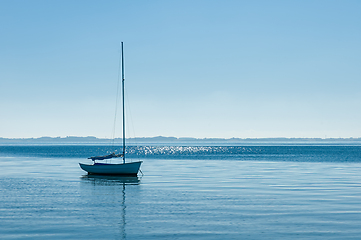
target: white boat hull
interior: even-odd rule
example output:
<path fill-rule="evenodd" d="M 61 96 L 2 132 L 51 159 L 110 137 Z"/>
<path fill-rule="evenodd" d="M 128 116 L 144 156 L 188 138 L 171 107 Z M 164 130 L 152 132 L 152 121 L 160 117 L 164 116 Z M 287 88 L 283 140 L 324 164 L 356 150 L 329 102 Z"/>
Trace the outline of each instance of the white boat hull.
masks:
<path fill-rule="evenodd" d="M 92 165 L 79 163 L 80 167 L 89 174 L 108 175 L 117 175 L 132 176 L 136 176 L 139 170 L 142 161 L 138 161 L 140 162 L 133 162 L 121 164 L 103 164 L 99 163 Z"/>

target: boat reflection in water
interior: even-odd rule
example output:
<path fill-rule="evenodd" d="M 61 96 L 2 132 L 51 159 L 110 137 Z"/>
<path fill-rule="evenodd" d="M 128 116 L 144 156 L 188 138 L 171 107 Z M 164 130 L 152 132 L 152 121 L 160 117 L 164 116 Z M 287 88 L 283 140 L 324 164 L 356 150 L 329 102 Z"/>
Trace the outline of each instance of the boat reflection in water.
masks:
<path fill-rule="evenodd" d="M 140 177 L 134 176 L 122 176 L 94 175 L 85 175 L 81 177 L 84 180 L 92 183 L 95 185 L 122 185 L 120 184 L 127 185 L 139 185 L 140 183 Z"/>
<path fill-rule="evenodd" d="M 126 185 L 136 185 L 140 185 L 140 177 L 121 176 L 117 176 L 95 175 L 85 175 L 80 178 L 86 183 L 89 183 L 97 188 L 94 190 L 102 192 L 105 188 L 101 186 L 114 186 L 115 188 L 113 190 L 120 195 L 118 190 L 121 190 L 121 196 L 122 198 L 120 202 L 120 207 L 121 207 L 120 211 L 114 212 L 114 215 L 117 213 L 121 213 L 122 216 L 113 216 L 119 224 L 120 232 L 119 239 L 126 239 L 126 233 L 125 229 L 126 223 L 126 201 L 125 203 L 126 195 Z M 116 197 L 117 193 L 112 196 Z M 110 197 L 107 193 L 106 196 Z M 110 199 L 104 199 L 105 201 Z M 118 202 L 117 200 L 112 202 Z"/>

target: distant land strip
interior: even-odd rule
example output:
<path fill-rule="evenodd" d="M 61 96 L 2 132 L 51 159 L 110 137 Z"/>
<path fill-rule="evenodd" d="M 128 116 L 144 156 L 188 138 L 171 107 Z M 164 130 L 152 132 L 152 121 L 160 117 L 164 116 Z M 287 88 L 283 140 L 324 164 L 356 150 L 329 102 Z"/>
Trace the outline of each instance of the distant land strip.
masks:
<path fill-rule="evenodd" d="M 144 137 L 128 138 L 126 139 L 129 144 L 135 143 L 140 144 L 157 144 L 155 143 L 164 144 L 177 144 L 186 143 L 197 144 L 218 143 L 222 144 L 253 143 L 257 144 L 258 143 L 341 143 L 361 143 L 361 138 L 311 138 L 263 138 L 194 138 L 190 137 L 184 138 L 158 136 L 154 137 Z M 109 139 L 90 136 L 86 137 L 69 136 L 65 137 L 50 137 L 28 138 L 4 138 L 0 137 L 0 144 L 113 144 L 121 144 L 122 138 Z"/>

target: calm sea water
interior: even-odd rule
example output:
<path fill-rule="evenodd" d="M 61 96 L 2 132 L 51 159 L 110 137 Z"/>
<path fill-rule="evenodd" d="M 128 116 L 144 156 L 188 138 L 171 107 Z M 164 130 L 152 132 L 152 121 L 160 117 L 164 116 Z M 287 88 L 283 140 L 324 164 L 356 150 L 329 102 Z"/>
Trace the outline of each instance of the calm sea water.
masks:
<path fill-rule="evenodd" d="M 110 147 L 101 146 L 0 146 L 0 239 L 7 239 L 361 239 L 361 146 L 228 146 L 157 147 L 133 146 L 128 149 L 130 159 L 143 161 L 142 170 L 144 174 L 136 178 L 90 177 L 78 167 L 78 162 L 88 163 L 87 157 L 113 151 Z"/>

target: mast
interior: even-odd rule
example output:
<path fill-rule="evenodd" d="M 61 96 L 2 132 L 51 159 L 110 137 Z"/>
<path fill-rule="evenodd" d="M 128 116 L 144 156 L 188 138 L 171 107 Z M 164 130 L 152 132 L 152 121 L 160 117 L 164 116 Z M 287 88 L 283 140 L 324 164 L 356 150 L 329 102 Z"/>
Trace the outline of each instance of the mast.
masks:
<path fill-rule="evenodd" d="M 123 47 L 123 42 L 121 42 L 122 61 L 122 100 L 123 118 L 123 165 L 125 162 L 125 111 L 124 94 L 124 80 L 125 82 L 124 73 L 124 64 Z"/>

